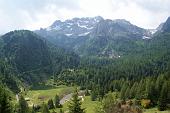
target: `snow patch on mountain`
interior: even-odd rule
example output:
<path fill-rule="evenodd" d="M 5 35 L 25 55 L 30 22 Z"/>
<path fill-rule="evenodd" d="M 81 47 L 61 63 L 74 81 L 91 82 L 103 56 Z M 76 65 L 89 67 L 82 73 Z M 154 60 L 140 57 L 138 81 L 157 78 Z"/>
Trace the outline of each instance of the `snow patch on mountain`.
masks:
<path fill-rule="evenodd" d="M 79 36 L 85 36 L 89 34 L 91 32 L 87 32 L 83 33 L 78 35 Z"/>
<path fill-rule="evenodd" d="M 46 30 L 47 31 L 51 31 L 53 29 L 51 27 L 47 27 Z"/>
<path fill-rule="evenodd" d="M 69 25 L 73 25 L 73 23 L 66 23 Z"/>
<path fill-rule="evenodd" d="M 82 25 L 78 24 L 79 27 L 87 29 L 93 29 L 95 27 L 89 27 L 86 25 Z"/>
<path fill-rule="evenodd" d="M 70 36 L 74 34 L 65 34 L 66 36 Z"/>
<path fill-rule="evenodd" d="M 145 36 L 143 36 L 142 39 L 151 39 L 151 37 Z"/>
<path fill-rule="evenodd" d="M 157 32 L 157 29 L 151 29 L 149 30 L 152 35 Z"/>

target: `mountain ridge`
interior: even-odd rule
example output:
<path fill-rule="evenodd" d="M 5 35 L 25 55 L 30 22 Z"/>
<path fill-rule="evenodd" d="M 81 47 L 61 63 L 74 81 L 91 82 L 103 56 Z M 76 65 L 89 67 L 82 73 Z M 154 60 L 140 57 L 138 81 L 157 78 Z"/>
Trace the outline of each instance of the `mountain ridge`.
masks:
<path fill-rule="evenodd" d="M 79 63 L 79 58 L 74 52 L 68 51 L 64 49 L 52 44 L 38 35 L 31 31 L 25 30 L 15 30 L 17 31 L 12 31 L 0 37 L 0 44 L 1 42 L 0 51 L 0 61 L 2 61 L 4 65 L 0 66 L 0 69 L 2 66 L 2 70 L 0 70 L 0 78 L 3 77 L 3 80 L 6 81 L 6 77 L 11 76 L 11 79 L 16 78 L 14 82 L 21 81 L 26 84 L 32 85 L 38 83 L 47 79 L 60 71 L 64 68 L 71 68 L 76 67 Z M 8 71 L 9 69 L 9 75 L 5 73 L 4 74 L 3 67 L 6 67 Z M 7 86 L 10 87 L 18 87 L 15 85 L 11 86 L 10 82 Z M 5 65 L 10 65 L 8 66 L 3 66 Z M 2 82 L 4 84 L 7 82 Z"/>
<path fill-rule="evenodd" d="M 66 21 L 57 20 L 50 26 L 46 28 L 40 30 L 51 31 L 51 32 L 54 31 L 59 33 L 57 34 L 63 34 L 69 37 L 75 37 L 73 38 L 80 36 L 84 34 L 85 35 L 89 34 L 94 28 L 95 30 L 95 26 L 101 21 L 111 21 L 115 24 L 118 24 L 123 26 L 127 25 L 131 26 L 131 25 L 136 27 L 137 28 L 141 28 L 137 26 L 132 24 L 128 21 L 124 19 L 113 19 L 115 20 L 108 19 L 104 19 L 104 18 L 100 16 L 95 16 L 97 17 L 88 17 L 76 18 L 65 20 Z M 147 30 L 148 34 L 146 35 L 149 35 L 149 30 Z M 75 31 L 72 30 L 75 29 Z M 143 29 L 142 27 L 141 29 Z"/>
<path fill-rule="evenodd" d="M 108 53 L 112 56 L 116 56 L 117 59 L 118 53 L 123 54 L 121 53 L 125 54 L 121 51 L 115 49 L 120 47 L 113 47 L 117 42 L 122 43 L 119 45 L 127 45 L 126 42 L 130 42 L 132 45 L 132 40 L 138 40 L 151 39 L 152 35 L 153 34 L 149 31 L 151 30 L 144 29 L 132 24 L 128 21 L 124 19 L 117 19 L 113 20 L 109 19 L 105 19 L 99 16 L 98 17 L 84 18 L 75 18 L 63 21 L 58 20 L 53 23 L 50 27 L 44 29 L 36 30 L 35 32 L 51 42 L 63 48 L 72 50 L 81 56 L 86 56 L 91 54 L 93 56 L 110 56 Z M 125 42 L 119 40 L 123 40 L 124 37 L 124 40 L 128 40 Z"/>

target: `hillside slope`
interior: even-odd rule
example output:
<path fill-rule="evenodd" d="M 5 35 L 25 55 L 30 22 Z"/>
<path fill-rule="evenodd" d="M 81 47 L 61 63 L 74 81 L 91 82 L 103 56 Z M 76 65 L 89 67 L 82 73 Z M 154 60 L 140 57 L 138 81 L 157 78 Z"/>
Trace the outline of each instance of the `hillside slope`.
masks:
<path fill-rule="evenodd" d="M 3 68 L 8 69 L 8 73 L 12 76 L 26 84 L 33 84 L 46 80 L 55 73 L 56 73 L 64 68 L 70 68 L 75 67 L 79 64 L 79 59 L 77 55 L 72 52 L 66 50 L 55 46 L 31 31 L 24 30 L 20 30 L 18 31 L 13 31 L 6 34 L 1 37 L 1 45 L 0 50 L 1 56 L 1 60 L 7 64 L 10 68 L 5 67 Z M 4 80 L 6 79 L 6 74 L 3 74 L 3 70 L 1 70 Z"/>

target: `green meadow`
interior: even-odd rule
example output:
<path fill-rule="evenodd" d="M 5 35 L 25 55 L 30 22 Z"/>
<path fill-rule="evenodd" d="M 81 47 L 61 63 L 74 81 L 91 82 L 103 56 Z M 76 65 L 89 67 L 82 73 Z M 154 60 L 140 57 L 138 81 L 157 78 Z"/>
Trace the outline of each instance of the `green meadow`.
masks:
<path fill-rule="evenodd" d="M 41 104 L 42 102 L 46 102 L 50 99 L 54 99 L 55 95 L 58 94 L 61 98 L 65 95 L 70 93 L 75 89 L 72 87 L 70 87 L 62 85 L 61 86 L 57 86 L 54 88 L 45 89 L 33 90 L 28 91 L 27 96 L 26 94 L 25 98 L 29 98 L 29 99 L 28 103 L 31 104 L 31 103 L 36 104 Z"/>

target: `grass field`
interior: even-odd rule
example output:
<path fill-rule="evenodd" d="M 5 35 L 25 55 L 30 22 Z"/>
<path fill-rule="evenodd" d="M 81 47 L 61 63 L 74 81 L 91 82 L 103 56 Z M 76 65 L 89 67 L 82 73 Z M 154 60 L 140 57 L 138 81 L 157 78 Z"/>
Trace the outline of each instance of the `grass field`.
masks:
<path fill-rule="evenodd" d="M 36 90 L 30 90 L 25 97 L 25 98 L 29 98 L 31 100 L 27 102 L 30 104 L 30 105 L 34 103 L 35 104 L 41 104 L 42 102 L 46 102 L 50 99 L 53 99 L 57 93 L 60 97 L 61 96 L 72 92 L 74 88 L 73 87 L 63 86 L 58 86 L 56 87 L 51 89 L 50 87 L 50 89 Z"/>
<path fill-rule="evenodd" d="M 85 96 L 84 101 L 82 103 L 82 108 L 85 108 L 85 112 L 88 113 L 94 113 L 95 110 L 97 105 L 101 104 L 100 103 L 99 101 L 91 101 L 91 97 L 89 96 Z M 68 106 L 69 102 L 68 102 L 64 104 L 62 109 L 65 111 L 69 110 L 68 109 Z M 58 111 L 59 111 L 59 109 L 55 110 Z"/>
<path fill-rule="evenodd" d="M 97 105 L 101 103 L 98 101 L 91 101 L 91 97 L 90 96 L 86 96 L 84 102 L 82 103 L 82 107 L 85 108 L 86 113 L 94 113 L 95 110 Z"/>

